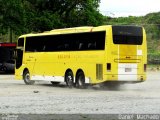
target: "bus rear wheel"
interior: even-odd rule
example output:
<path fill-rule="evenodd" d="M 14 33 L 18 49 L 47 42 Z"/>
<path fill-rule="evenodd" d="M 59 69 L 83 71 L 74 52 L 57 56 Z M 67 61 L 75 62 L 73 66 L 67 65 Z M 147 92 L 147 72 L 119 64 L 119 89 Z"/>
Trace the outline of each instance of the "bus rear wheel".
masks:
<path fill-rule="evenodd" d="M 30 79 L 30 75 L 28 70 L 27 70 L 25 71 L 24 71 L 23 75 L 23 79 L 25 83 L 25 84 L 30 85 L 32 85 L 36 82 L 31 80 Z"/>
<path fill-rule="evenodd" d="M 72 71 L 68 71 L 67 73 L 66 71 L 65 77 L 65 81 L 68 87 L 72 88 L 74 84 L 73 82 L 74 80 Z"/>
<path fill-rule="evenodd" d="M 76 77 L 76 86 L 77 88 L 84 89 L 85 87 L 85 76 L 83 72 L 81 71 L 79 72 L 78 73 Z"/>

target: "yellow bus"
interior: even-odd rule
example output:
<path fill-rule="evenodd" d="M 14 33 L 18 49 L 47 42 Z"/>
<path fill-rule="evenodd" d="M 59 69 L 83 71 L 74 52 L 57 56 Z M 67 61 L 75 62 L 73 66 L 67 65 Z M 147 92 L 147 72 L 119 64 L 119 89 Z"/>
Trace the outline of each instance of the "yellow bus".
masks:
<path fill-rule="evenodd" d="M 119 81 L 138 82 L 145 81 L 146 79 L 147 54 L 146 35 L 144 28 L 139 26 L 120 26 L 104 25 L 106 26 L 90 27 L 80 27 L 60 29 L 53 30 L 42 33 L 36 34 L 29 34 L 23 35 L 19 37 L 17 45 L 16 58 L 16 62 L 15 75 L 16 79 L 22 80 L 23 79 L 25 83 L 29 85 L 34 83 L 36 80 L 40 80 L 51 81 L 52 84 L 57 84 L 61 82 L 65 82 L 70 87 L 74 85 L 80 88 L 85 86 L 85 84 L 93 84 L 102 83 L 108 81 Z"/>

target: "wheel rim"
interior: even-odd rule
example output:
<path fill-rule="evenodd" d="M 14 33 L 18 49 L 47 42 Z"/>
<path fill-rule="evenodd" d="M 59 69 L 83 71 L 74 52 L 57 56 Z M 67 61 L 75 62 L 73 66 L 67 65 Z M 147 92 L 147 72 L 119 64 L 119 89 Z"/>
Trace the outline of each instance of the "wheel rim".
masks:
<path fill-rule="evenodd" d="M 79 73 L 77 81 L 77 87 L 82 88 L 83 88 L 85 84 L 85 80 L 84 75 L 83 73 Z"/>
<path fill-rule="evenodd" d="M 74 81 L 73 77 L 73 73 L 70 71 L 66 73 L 65 78 L 66 83 L 68 87 L 73 87 L 73 83 Z"/>
<path fill-rule="evenodd" d="M 79 86 L 83 86 L 83 85 L 82 78 L 83 80 L 82 76 L 79 76 L 78 82 Z"/>
<path fill-rule="evenodd" d="M 25 76 L 25 80 L 28 82 L 30 82 L 30 76 L 28 72 Z"/>
<path fill-rule="evenodd" d="M 68 74 L 67 79 L 68 86 L 72 86 L 72 84 L 73 80 L 71 75 L 69 75 Z"/>

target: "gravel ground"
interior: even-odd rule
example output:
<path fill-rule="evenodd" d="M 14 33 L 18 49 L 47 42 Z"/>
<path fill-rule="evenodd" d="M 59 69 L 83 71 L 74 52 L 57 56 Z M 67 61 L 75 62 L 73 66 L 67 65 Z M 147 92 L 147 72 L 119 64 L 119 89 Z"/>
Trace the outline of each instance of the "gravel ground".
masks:
<path fill-rule="evenodd" d="M 115 86 L 111 89 L 107 87 L 99 87 L 99 85 L 91 86 L 86 89 L 67 88 L 64 83 L 59 84 L 61 85 L 54 86 L 48 82 L 36 82 L 35 85 L 25 85 L 23 81 L 14 80 L 14 75 L 0 75 L 0 113 L 3 114 L 160 114 L 160 71 L 155 71 L 153 72 L 149 71 L 147 81 L 142 83 L 132 84 L 124 84 L 119 86 Z"/>

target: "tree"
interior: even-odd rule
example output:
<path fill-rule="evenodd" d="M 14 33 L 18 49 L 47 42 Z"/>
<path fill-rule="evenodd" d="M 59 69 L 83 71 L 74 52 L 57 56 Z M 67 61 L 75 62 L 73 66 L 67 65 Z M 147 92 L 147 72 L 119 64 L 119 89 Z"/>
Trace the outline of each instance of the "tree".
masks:
<path fill-rule="evenodd" d="M 103 22 L 103 16 L 99 13 L 98 8 L 100 0 L 4 0 L 0 0 L 0 20 L 1 24 L 0 25 L 1 29 L 0 30 L 1 34 L 4 34 L 11 33 L 10 37 L 11 35 L 12 37 L 12 32 L 17 35 L 18 35 L 31 32 L 40 32 L 47 31 L 52 29 L 61 28 L 80 26 L 94 26 L 101 25 Z M 11 40 L 12 42 L 12 38 L 11 36 Z"/>
<path fill-rule="evenodd" d="M 62 17 L 63 17 L 64 22 L 66 22 L 67 26 L 65 27 L 86 26 L 94 26 L 101 25 L 103 22 L 103 18 L 102 14 L 100 14 L 98 10 L 99 0 L 85 0 L 87 1 L 82 0 L 78 2 L 76 3 L 78 4 L 73 4 L 72 2 L 72 6 L 71 6 L 64 12 Z"/>
<path fill-rule="evenodd" d="M 10 32 L 10 42 L 12 42 L 12 32 L 15 31 L 16 33 L 20 32 L 21 27 L 23 24 L 23 19 L 21 19 L 23 15 L 23 10 L 21 2 L 21 0 L 3 0 L 3 3 L 1 0 L 1 10 L 0 8 L 1 15 L 0 19 L 2 23 L 0 26 L 1 28 L 1 32 L 4 34 L 8 32 L 9 29 Z"/>

